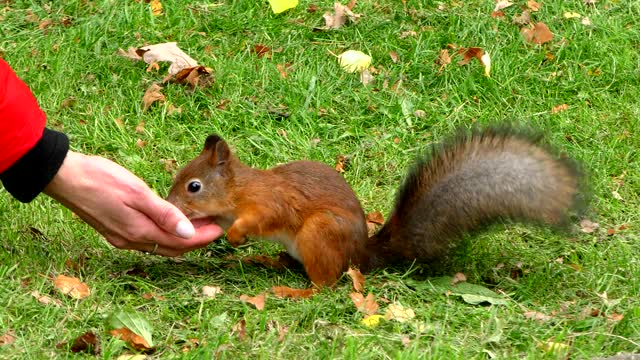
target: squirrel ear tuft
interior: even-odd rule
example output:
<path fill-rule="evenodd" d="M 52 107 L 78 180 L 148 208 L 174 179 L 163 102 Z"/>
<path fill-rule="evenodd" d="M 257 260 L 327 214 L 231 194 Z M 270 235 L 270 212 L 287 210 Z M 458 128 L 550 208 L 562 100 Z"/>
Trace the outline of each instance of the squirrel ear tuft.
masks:
<path fill-rule="evenodd" d="M 215 145 L 220 141 L 224 141 L 219 135 L 215 134 L 211 134 L 206 138 L 204 148 L 203 150 L 213 150 Z"/>
<path fill-rule="evenodd" d="M 224 165 L 229 160 L 231 153 L 230 149 L 226 142 L 219 136 L 214 134 L 207 137 L 203 151 L 208 153 L 208 159 L 210 164 L 214 167 Z"/>

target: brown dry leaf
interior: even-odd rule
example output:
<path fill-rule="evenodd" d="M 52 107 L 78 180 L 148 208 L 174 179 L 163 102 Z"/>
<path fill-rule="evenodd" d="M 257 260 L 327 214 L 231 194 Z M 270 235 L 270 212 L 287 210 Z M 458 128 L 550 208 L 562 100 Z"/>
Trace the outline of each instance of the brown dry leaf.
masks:
<path fill-rule="evenodd" d="M 607 319 L 614 321 L 620 321 L 624 319 L 624 315 L 622 314 L 621 314 L 614 313 L 608 316 L 607 315 Z"/>
<path fill-rule="evenodd" d="M 595 223 L 588 219 L 583 219 L 580 223 L 580 227 L 582 232 L 587 233 L 592 233 L 597 229 L 599 228 L 599 224 Z"/>
<path fill-rule="evenodd" d="M 133 47 L 129 47 L 126 51 L 120 48 L 118 49 L 117 54 L 120 56 L 128 58 L 134 60 L 142 60 L 142 57 L 137 53 L 137 49 Z"/>
<path fill-rule="evenodd" d="M 493 18 L 503 18 L 505 16 L 504 12 L 500 11 L 494 11 L 489 15 Z"/>
<path fill-rule="evenodd" d="M 39 21 L 39 17 L 35 14 L 33 12 L 31 9 L 28 9 L 25 17 L 25 21 L 30 23 L 34 23 Z"/>
<path fill-rule="evenodd" d="M 351 277 L 354 291 L 358 292 L 362 292 L 364 289 L 365 278 L 363 274 L 361 273 L 359 269 L 355 269 L 351 267 L 350 266 L 347 272 L 348 276 Z"/>
<path fill-rule="evenodd" d="M 196 66 L 194 67 L 184 68 L 174 75 L 169 74 L 163 79 L 163 83 L 170 81 L 174 83 L 183 84 L 188 84 L 194 89 L 198 87 L 203 88 L 213 84 L 213 78 L 211 75 L 212 69 L 201 66 Z"/>
<path fill-rule="evenodd" d="M 387 309 L 385 316 L 385 320 L 395 320 L 401 322 L 406 322 L 415 317 L 415 312 L 410 308 L 405 308 L 400 304 L 390 304 Z"/>
<path fill-rule="evenodd" d="M 74 353 L 80 353 L 78 352 L 87 353 L 93 355 L 100 353 L 100 348 L 99 341 L 96 335 L 92 331 L 88 331 L 75 339 L 74 340 L 71 346 L 70 351 Z"/>
<path fill-rule="evenodd" d="M 61 301 L 57 299 L 53 299 L 50 297 L 45 295 L 41 295 L 38 290 L 31 291 L 31 295 L 36 298 L 39 302 L 45 305 L 54 304 L 52 305 L 58 306 L 62 306 L 62 302 Z"/>
<path fill-rule="evenodd" d="M 361 83 L 365 86 L 367 86 L 374 82 L 375 78 L 367 68 L 360 73 L 360 79 Z"/>
<path fill-rule="evenodd" d="M 151 0 L 150 5 L 150 6 L 152 13 L 153 16 L 157 16 L 162 15 L 163 6 L 159 0 Z"/>
<path fill-rule="evenodd" d="M 513 18 L 513 23 L 519 25 L 526 25 L 530 24 L 531 19 L 530 12 L 529 10 L 524 10 L 520 16 L 517 16 Z"/>
<path fill-rule="evenodd" d="M 250 297 L 250 296 L 244 294 L 239 297 L 241 301 L 249 303 L 253 305 L 259 310 L 263 310 L 265 305 L 266 296 L 265 292 L 254 297 Z"/>
<path fill-rule="evenodd" d="M 453 285 L 454 285 L 461 282 L 466 282 L 467 280 L 466 276 L 462 273 L 461 272 L 457 272 L 453 277 L 451 283 Z"/>
<path fill-rule="evenodd" d="M 197 62 L 178 47 L 176 42 L 171 42 L 167 43 L 163 43 L 145 46 L 137 49 L 136 52 L 142 59 L 145 63 L 150 64 L 157 62 L 170 62 L 171 64 L 168 71 L 170 75 L 174 75 L 184 68 L 192 68 L 198 66 Z"/>
<path fill-rule="evenodd" d="M 319 30 L 330 29 L 337 29 L 349 22 L 357 22 L 362 15 L 360 14 L 356 14 L 351 11 L 352 7 L 346 6 L 338 2 L 334 2 L 334 12 L 332 15 L 329 11 L 323 15 L 325 21 L 325 25 L 323 28 L 319 28 Z M 352 4 L 355 5 L 355 2 Z"/>
<path fill-rule="evenodd" d="M 144 124 L 145 126 L 144 120 L 141 120 L 137 125 L 135 129 L 136 132 L 140 133 L 144 133 Z"/>
<path fill-rule="evenodd" d="M 40 30 L 44 30 L 51 26 L 53 23 L 54 22 L 50 19 L 44 19 L 39 23 L 38 27 Z"/>
<path fill-rule="evenodd" d="M 444 68 L 444 67 L 451 63 L 451 58 L 449 54 L 448 49 L 441 49 L 439 53 L 438 57 L 436 60 L 436 64 L 440 65 L 438 72 L 439 74 Z"/>
<path fill-rule="evenodd" d="M 393 62 L 394 63 L 398 63 L 400 59 L 397 53 L 398 52 L 392 51 L 388 53 L 390 57 Z"/>
<path fill-rule="evenodd" d="M 216 286 L 203 286 L 202 290 L 202 294 L 203 296 L 212 298 L 217 296 L 218 294 L 222 294 L 223 292 L 220 287 Z"/>
<path fill-rule="evenodd" d="M 263 56 L 270 59 L 272 56 L 271 50 L 270 48 L 266 46 L 261 44 L 256 44 L 251 50 L 251 52 L 256 54 L 259 58 L 263 57 Z"/>
<path fill-rule="evenodd" d="M 110 335 L 117 337 L 124 341 L 136 350 L 141 351 L 146 351 L 151 350 L 151 348 L 145 339 L 141 336 L 133 332 L 129 329 L 125 327 L 121 328 L 115 329 L 109 331 Z"/>
<path fill-rule="evenodd" d="M 359 311 L 364 313 L 367 315 L 373 315 L 378 311 L 379 307 L 372 293 L 370 293 L 365 297 L 360 293 L 351 293 L 350 296 L 354 304 Z"/>
<path fill-rule="evenodd" d="M 414 37 L 418 36 L 417 35 L 416 31 L 410 30 L 409 31 L 405 31 L 401 33 L 399 37 L 402 39 L 410 36 Z"/>
<path fill-rule="evenodd" d="M 459 63 L 460 65 L 464 65 L 470 62 L 474 57 L 483 65 L 485 72 L 485 76 L 490 77 L 491 61 L 489 54 L 484 52 L 482 48 L 476 47 L 471 47 L 469 48 L 462 48 L 458 49 L 458 54 L 463 55 L 463 59 Z"/>
<path fill-rule="evenodd" d="M 136 146 L 140 147 L 138 148 L 144 148 L 142 147 L 146 146 L 147 142 L 143 140 L 138 138 L 136 141 Z"/>
<path fill-rule="evenodd" d="M 541 5 L 542 4 L 535 2 L 537 1 L 532 0 L 528 0 L 527 2 L 527 6 L 531 11 L 536 12 L 540 9 Z"/>
<path fill-rule="evenodd" d="M 59 275 L 54 281 L 54 287 L 63 293 L 63 294 L 68 295 L 76 299 L 82 299 L 90 295 L 91 292 L 89 288 L 86 284 L 81 282 L 78 278 L 72 277 L 68 277 L 64 275 Z"/>
<path fill-rule="evenodd" d="M 504 9 L 508 7 L 513 5 L 513 3 L 509 1 L 501 0 L 497 0 L 495 4 L 495 6 L 493 12 L 496 12 Z"/>
<path fill-rule="evenodd" d="M 174 105 L 170 104 L 169 105 L 167 109 L 167 113 L 168 115 L 172 115 L 176 113 L 178 114 L 182 113 L 182 111 L 181 107 L 175 107 Z"/>
<path fill-rule="evenodd" d="M 583 3 L 586 5 L 594 5 L 596 4 L 598 0 L 583 0 Z"/>
<path fill-rule="evenodd" d="M 276 67 L 282 79 L 283 78 L 284 79 L 288 77 L 288 72 L 287 70 L 291 67 L 292 63 L 290 62 L 283 64 L 276 64 Z"/>
<path fill-rule="evenodd" d="M 232 327 L 231 331 L 231 335 L 237 335 L 239 339 L 243 341 L 245 340 L 247 336 L 246 327 L 246 319 L 242 319 Z"/>
<path fill-rule="evenodd" d="M 14 330 L 8 330 L 8 331 L 1 335 L 0 338 L 0 346 L 10 345 L 14 343 L 16 339 Z"/>
<path fill-rule="evenodd" d="M 348 162 L 348 158 L 346 156 L 342 155 L 338 155 L 337 158 L 337 160 L 335 168 L 339 173 L 343 173 L 345 172 L 345 168 Z"/>
<path fill-rule="evenodd" d="M 543 22 L 539 22 L 527 28 L 522 28 L 521 32 L 524 36 L 526 41 L 536 44 L 542 44 L 551 41 L 553 37 L 553 35 L 547 26 Z"/>
<path fill-rule="evenodd" d="M 291 288 L 284 286 L 274 286 L 271 290 L 276 297 L 285 298 L 308 298 L 314 295 L 318 290 L 314 288 L 304 289 L 297 289 Z"/>
<path fill-rule="evenodd" d="M 164 102 L 166 100 L 165 96 L 161 93 L 162 87 L 154 83 L 148 88 L 143 96 L 143 111 L 147 111 L 152 104 L 158 101 Z"/>
<path fill-rule="evenodd" d="M 551 112 L 551 114 L 554 114 L 568 110 L 569 106 L 566 104 L 562 104 L 552 107 Z"/>
<path fill-rule="evenodd" d="M 534 320 L 539 322 L 543 322 L 551 320 L 552 318 L 551 316 L 535 311 L 528 311 L 523 314 L 526 319 L 529 319 Z"/>
<path fill-rule="evenodd" d="M 157 294 L 153 292 L 149 292 L 141 295 L 142 298 L 146 300 L 151 300 L 153 299 L 161 301 L 166 299 L 165 297 L 161 295 L 157 295 Z"/>
<path fill-rule="evenodd" d="M 366 220 L 367 222 L 371 222 L 375 224 L 382 225 L 384 224 L 384 217 L 382 213 L 378 211 L 374 211 L 369 213 L 366 215 Z"/>

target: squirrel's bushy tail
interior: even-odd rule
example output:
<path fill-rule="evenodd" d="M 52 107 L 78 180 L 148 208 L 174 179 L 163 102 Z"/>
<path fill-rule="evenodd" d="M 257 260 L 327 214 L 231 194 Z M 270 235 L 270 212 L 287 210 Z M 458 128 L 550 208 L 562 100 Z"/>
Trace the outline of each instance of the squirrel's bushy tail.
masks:
<path fill-rule="evenodd" d="M 497 220 L 508 219 L 556 225 L 566 224 L 571 211 L 576 209 L 581 185 L 581 178 L 577 169 L 568 159 L 558 158 L 548 149 L 538 144 L 539 138 L 515 132 L 511 129 L 498 129 L 492 128 L 458 136 L 433 147 L 431 154 L 420 158 L 408 174 L 396 197 L 395 208 L 380 232 L 369 239 L 368 248 L 371 257 L 363 265 L 364 270 L 402 260 L 416 260 L 424 262 L 441 258 L 460 236 L 477 230 Z"/>

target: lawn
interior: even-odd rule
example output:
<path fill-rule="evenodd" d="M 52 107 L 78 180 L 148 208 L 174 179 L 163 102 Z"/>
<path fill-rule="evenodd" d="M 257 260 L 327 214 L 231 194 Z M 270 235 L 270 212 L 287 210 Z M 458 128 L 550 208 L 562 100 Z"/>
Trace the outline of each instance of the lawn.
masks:
<path fill-rule="evenodd" d="M 520 0 L 493 17 L 494 1 L 360 1 L 352 10 L 362 17 L 337 29 L 325 30 L 322 14 L 333 9 L 333 1 L 301 1 L 297 7 L 275 15 L 266 1 L 223 1 L 161 0 L 162 14 L 154 15 L 148 2 L 131 0 L 92 0 L 44 1 L 0 0 L 0 54 L 30 87 L 48 116 L 48 126 L 68 133 L 73 150 L 107 157 L 132 170 L 161 195 L 166 195 L 177 169 L 199 153 L 207 134 L 222 134 L 243 161 L 261 169 L 298 159 L 313 159 L 334 166 L 341 155 L 349 159 L 344 174 L 367 211 L 390 212 L 395 190 L 417 154 L 461 128 L 508 122 L 538 129 L 552 146 L 581 163 L 589 183 L 590 206 L 583 217 L 600 225 L 588 233 L 577 218 L 568 233 L 518 224 L 499 224 L 468 238 L 439 266 L 409 264 L 374 272 L 366 277 L 365 292 L 375 295 L 382 315 L 390 305 L 400 304 L 416 313 L 409 321 L 381 321 L 378 326 L 366 326 L 351 299 L 352 285 L 346 274 L 334 289 L 325 289 L 310 299 L 281 299 L 268 292 L 272 286 L 309 287 L 302 271 L 273 269 L 242 263 L 241 257 L 277 253 L 282 249 L 273 243 L 251 242 L 235 250 L 224 239 L 175 260 L 111 248 L 94 230 L 44 194 L 29 204 L 20 204 L 0 189 L 0 345 L 0 359 L 37 359 L 91 357 L 70 351 L 68 342 L 91 330 L 100 340 L 99 359 L 135 353 L 109 332 L 109 316 L 122 311 L 145 319 L 151 327 L 154 349 L 149 358 L 292 358 L 583 359 L 611 356 L 620 352 L 640 352 L 640 196 L 640 106 L 640 2 L 628 0 L 571 1 L 541 0 L 537 11 L 531 10 L 531 23 L 546 23 L 554 38 L 542 44 L 527 42 L 512 18 L 521 15 L 528 1 Z M 163 84 L 164 100 L 144 109 L 142 98 L 147 88 L 165 78 L 168 64 L 147 71 L 147 64 L 117 55 L 118 50 L 172 41 L 211 72 L 213 84 L 196 90 L 182 84 Z M 463 272 L 470 287 L 489 289 L 501 302 L 476 304 L 434 285 L 439 279 Z M 345 72 L 334 57 L 348 49 L 371 54 L 373 82 L 365 87 L 357 74 Z M 61 274 L 81 279 L 91 290 L 91 295 L 79 301 L 54 289 L 52 279 Z M 461 66 L 458 48 L 481 47 L 491 58 L 490 78 L 476 58 Z M 255 296 L 268 293 L 263 311 L 239 299 L 243 295 Z M 221 288 L 215 298 L 202 295 L 204 285 Z M 441 66 L 443 49 L 448 49 L 452 62 Z M 51 300 L 46 305 L 33 295 L 35 291 Z"/>

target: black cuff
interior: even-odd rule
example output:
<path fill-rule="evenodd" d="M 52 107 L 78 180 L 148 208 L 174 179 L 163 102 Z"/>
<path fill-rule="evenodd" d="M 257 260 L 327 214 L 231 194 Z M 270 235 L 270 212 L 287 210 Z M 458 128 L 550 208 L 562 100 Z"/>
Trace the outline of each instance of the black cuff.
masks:
<path fill-rule="evenodd" d="M 33 200 L 46 187 L 56 174 L 61 166 L 66 156 L 69 149 L 69 140 L 65 134 L 45 128 L 41 138 L 32 149 L 28 151 L 25 155 L 0 175 L 0 178 L 6 190 L 15 198 L 21 202 L 27 203 Z"/>

